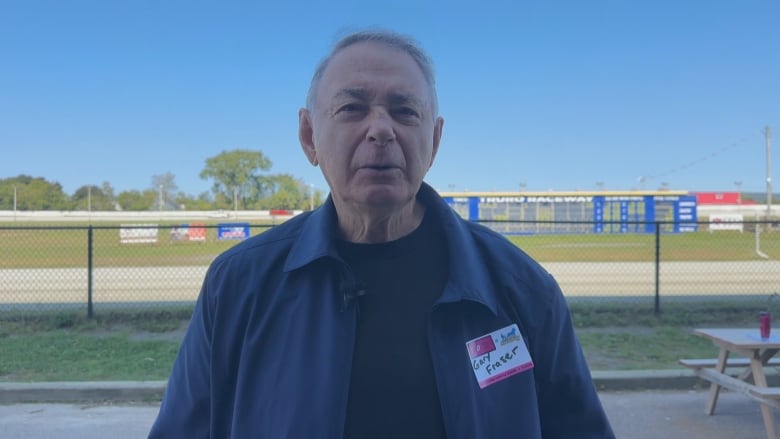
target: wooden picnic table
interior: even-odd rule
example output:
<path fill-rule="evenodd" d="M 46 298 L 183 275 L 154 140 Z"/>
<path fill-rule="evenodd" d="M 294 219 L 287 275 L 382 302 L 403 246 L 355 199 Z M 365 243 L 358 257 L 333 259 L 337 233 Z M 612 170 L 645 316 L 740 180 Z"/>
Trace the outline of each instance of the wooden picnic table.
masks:
<path fill-rule="evenodd" d="M 773 335 L 768 340 L 762 340 L 758 329 L 728 329 L 708 328 L 694 330 L 694 334 L 711 340 L 719 349 L 718 359 L 680 359 L 679 363 L 694 370 L 697 375 L 711 383 L 709 395 L 706 405 L 706 414 L 713 415 L 716 406 L 720 390 L 723 387 L 739 392 L 759 402 L 764 423 L 768 438 L 777 439 L 774 418 L 774 408 L 780 408 L 780 387 L 768 387 L 764 367 L 769 366 L 780 365 L 780 358 L 773 358 L 780 350 L 780 337 Z M 726 367 L 745 367 L 736 377 L 727 373 Z M 733 359 L 730 354 L 738 354 Z"/>

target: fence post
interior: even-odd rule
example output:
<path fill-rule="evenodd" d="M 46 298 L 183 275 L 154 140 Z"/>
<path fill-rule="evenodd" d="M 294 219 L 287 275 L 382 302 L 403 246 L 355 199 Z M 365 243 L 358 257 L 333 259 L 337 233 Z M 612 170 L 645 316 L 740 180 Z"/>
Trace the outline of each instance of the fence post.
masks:
<path fill-rule="evenodd" d="M 655 221 L 655 293 L 654 312 L 655 316 L 659 316 L 660 312 L 660 233 L 661 225 L 659 221 Z"/>
<path fill-rule="evenodd" d="M 91 224 L 88 227 L 88 235 L 87 250 L 88 254 L 87 275 L 87 317 L 91 319 L 93 316 L 93 250 L 93 228 Z"/>

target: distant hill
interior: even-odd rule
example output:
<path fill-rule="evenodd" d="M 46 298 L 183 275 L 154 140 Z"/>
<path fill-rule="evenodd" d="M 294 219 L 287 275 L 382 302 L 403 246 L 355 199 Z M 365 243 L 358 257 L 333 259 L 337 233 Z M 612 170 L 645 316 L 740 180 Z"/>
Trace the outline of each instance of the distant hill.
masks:
<path fill-rule="evenodd" d="M 743 200 L 754 200 L 758 204 L 765 204 L 767 196 L 766 192 L 760 193 L 762 192 L 742 192 L 741 196 Z M 780 204 L 780 193 L 774 193 L 773 191 L 772 198 L 772 204 Z"/>

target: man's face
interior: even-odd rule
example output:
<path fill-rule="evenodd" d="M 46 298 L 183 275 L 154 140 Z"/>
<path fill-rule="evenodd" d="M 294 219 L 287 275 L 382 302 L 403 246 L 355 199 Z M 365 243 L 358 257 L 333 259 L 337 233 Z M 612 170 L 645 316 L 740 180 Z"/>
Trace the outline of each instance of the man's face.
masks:
<path fill-rule="evenodd" d="M 433 119 L 431 91 L 418 65 L 407 53 L 380 43 L 362 42 L 343 49 L 332 58 L 320 81 L 312 111 L 300 110 L 299 139 L 310 162 L 321 167 L 336 203 L 358 209 L 399 209 L 413 200 L 427 171 L 432 164 L 438 148 L 443 122 L 441 118 Z"/>

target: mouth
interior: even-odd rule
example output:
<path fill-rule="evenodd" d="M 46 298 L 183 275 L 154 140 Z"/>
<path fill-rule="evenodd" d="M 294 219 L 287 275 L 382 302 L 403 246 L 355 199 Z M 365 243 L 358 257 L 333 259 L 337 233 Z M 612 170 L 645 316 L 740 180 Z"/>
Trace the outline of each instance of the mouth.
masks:
<path fill-rule="evenodd" d="M 367 165 L 369 166 L 364 166 L 364 170 L 365 169 L 376 171 L 386 171 L 394 169 L 398 169 L 397 168 L 396 166 L 384 165 Z"/>

